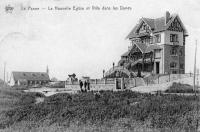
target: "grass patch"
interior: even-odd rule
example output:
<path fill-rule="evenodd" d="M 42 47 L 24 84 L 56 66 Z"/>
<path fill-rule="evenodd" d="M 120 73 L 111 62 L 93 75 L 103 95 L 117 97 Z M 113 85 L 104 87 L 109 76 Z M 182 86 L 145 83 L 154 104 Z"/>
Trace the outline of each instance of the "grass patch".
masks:
<path fill-rule="evenodd" d="M 59 128 L 66 128 L 69 130 L 73 127 L 83 130 L 85 125 L 93 130 L 102 128 L 115 130 L 119 128 L 120 130 L 131 131 L 136 129 L 156 130 L 175 130 L 179 131 L 186 130 L 194 130 L 197 119 L 199 119 L 199 115 L 195 111 L 197 98 L 194 96 L 163 95 L 142 94 L 130 91 L 122 91 L 118 92 L 108 91 L 100 91 L 100 95 L 96 96 L 94 92 L 83 93 L 79 93 L 72 95 L 65 93 L 56 94 L 52 96 L 45 98 L 44 102 L 36 104 L 34 102 L 35 97 L 42 97 L 44 96 L 37 93 L 30 93 L 24 94 L 18 98 L 19 102 L 15 103 L 19 106 L 14 108 L 3 112 L 4 120 L 0 119 L 0 126 L 3 128 L 12 128 L 16 126 L 16 124 L 20 124 L 27 129 L 31 130 L 34 129 L 46 129 L 56 125 Z"/>

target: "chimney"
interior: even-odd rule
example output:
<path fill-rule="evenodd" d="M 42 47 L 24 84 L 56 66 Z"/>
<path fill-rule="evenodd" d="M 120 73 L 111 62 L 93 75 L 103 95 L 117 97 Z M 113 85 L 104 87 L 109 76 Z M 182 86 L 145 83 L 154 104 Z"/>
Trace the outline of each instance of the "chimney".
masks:
<path fill-rule="evenodd" d="M 49 71 L 48 64 L 46 68 L 46 72 L 49 76 Z"/>
<path fill-rule="evenodd" d="M 166 11 L 165 16 L 165 24 L 167 24 L 170 18 L 170 14 L 169 11 Z"/>

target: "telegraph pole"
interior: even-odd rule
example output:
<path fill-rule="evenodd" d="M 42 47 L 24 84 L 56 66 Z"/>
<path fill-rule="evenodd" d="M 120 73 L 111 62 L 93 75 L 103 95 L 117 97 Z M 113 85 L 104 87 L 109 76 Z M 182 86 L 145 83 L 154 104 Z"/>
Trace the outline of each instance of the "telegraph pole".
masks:
<path fill-rule="evenodd" d="M 194 93 L 195 91 L 195 96 L 197 100 L 196 101 L 196 117 L 197 115 L 196 119 L 197 117 L 196 126 L 196 131 L 198 131 L 199 119 L 198 120 L 199 110 L 199 106 L 198 105 L 199 101 L 199 97 L 198 97 L 196 92 L 198 91 L 198 86 L 197 89 L 195 88 L 196 74 L 196 61 L 197 47 L 197 41 L 196 39 L 195 51 L 194 64 L 194 75 L 193 86 L 194 91 L 195 89 Z"/>
<path fill-rule="evenodd" d="M 6 83 L 5 80 L 6 81 L 5 77 L 6 77 L 5 73 L 6 75 L 6 62 L 4 62 L 4 84 Z"/>
<path fill-rule="evenodd" d="M 196 59 L 197 45 L 197 39 L 196 41 L 195 50 L 194 63 L 194 72 L 193 85 L 193 89 L 195 93 L 195 97 L 196 95 L 195 83 L 196 75 Z"/>
<path fill-rule="evenodd" d="M 8 85 L 9 76 L 7 71 L 7 81 L 6 79 L 7 83 Z"/>

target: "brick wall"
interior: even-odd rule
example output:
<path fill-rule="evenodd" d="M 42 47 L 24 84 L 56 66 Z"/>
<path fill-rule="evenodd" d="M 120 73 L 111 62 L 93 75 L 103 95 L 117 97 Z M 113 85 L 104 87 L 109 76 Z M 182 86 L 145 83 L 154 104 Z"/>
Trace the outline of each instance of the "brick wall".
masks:
<path fill-rule="evenodd" d="M 169 45 L 165 44 L 164 47 L 164 59 L 163 57 L 164 61 L 164 73 L 172 73 L 172 71 L 176 71 L 176 73 L 183 73 L 181 74 L 185 73 L 185 69 L 184 71 L 185 67 L 185 46 L 178 46 L 174 47 L 177 49 L 177 56 L 175 56 L 171 55 L 171 51 L 174 46 L 173 45 Z M 176 67 L 177 68 L 171 69 L 170 68 L 170 64 L 171 62 L 175 62 L 177 64 Z M 183 70 L 180 70 L 180 64 L 183 64 Z M 182 50 L 182 55 L 180 55 L 180 51 Z"/>

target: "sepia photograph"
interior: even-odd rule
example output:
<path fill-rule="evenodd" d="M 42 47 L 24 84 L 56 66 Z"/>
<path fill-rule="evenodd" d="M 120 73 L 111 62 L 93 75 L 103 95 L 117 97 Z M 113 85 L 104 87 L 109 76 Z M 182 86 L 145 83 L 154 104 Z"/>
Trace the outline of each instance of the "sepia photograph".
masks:
<path fill-rule="evenodd" d="M 200 0 L 194 0 L 83 0 L 5 0 L 0 2 L 0 132 L 200 132 L 200 40 Z"/>

